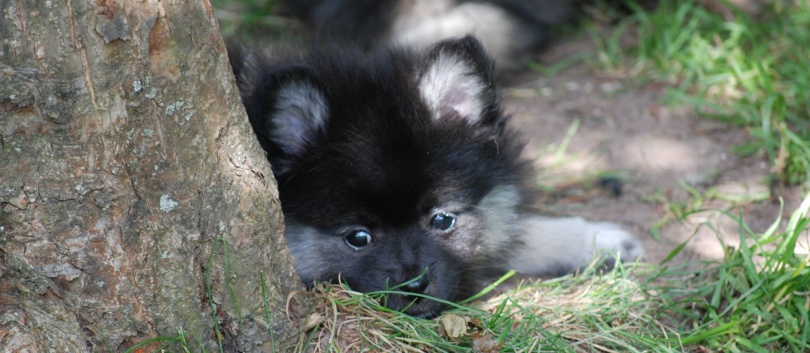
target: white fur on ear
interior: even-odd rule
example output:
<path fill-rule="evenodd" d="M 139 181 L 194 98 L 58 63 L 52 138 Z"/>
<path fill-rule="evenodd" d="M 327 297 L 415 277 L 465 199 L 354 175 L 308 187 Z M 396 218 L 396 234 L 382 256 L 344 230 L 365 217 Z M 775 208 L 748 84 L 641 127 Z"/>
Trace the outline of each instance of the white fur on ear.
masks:
<path fill-rule="evenodd" d="M 322 92 L 312 84 L 308 82 L 297 81 L 288 83 L 281 87 L 276 94 L 276 101 L 273 113 L 270 118 L 273 126 L 269 132 L 270 138 L 281 147 L 284 152 L 291 155 L 298 155 L 303 151 L 307 144 L 314 140 L 319 131 L 324 131 L 328 115 L 328 110 L 325 98 Z"/>
<path fill-rule="evenodd" d="M 432 62 L 420 78 L 418 86 L 422 99 L 426 102 L 432 113 L 434 120 L 449 118 L 463 119 L 470 123 L 474 124 L 479 122 L 486 107 L 483 96 L 487 89 L 491 89 L 489 82 L 485 82 L 481 75 L 476 73 L 474 64 L 466 61 L 461 55 L 455 55 L 444 50 Z"/>

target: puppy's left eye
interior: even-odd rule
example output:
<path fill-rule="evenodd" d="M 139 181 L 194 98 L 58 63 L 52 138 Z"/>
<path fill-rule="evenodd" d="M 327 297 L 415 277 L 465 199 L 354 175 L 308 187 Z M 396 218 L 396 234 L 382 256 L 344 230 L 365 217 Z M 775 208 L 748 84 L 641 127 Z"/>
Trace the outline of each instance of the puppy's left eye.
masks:
<path fill-rule="evenodd" d="M 372 242 L 373 238 L 369 232 L 364 229 L 357 229 L 348 233 L 344 238 L 347 245 L 356 250 L 359 250 L 364 247 L 368 245 Z"/>
<path fill-rule="evenodd" d="M 439 230 L 448 233 L 454 229 L 456 220 L 456 215 L 446 212 L 441 212 L 433 215 L 430 221 L 430 224 L 433 229 Z"/>

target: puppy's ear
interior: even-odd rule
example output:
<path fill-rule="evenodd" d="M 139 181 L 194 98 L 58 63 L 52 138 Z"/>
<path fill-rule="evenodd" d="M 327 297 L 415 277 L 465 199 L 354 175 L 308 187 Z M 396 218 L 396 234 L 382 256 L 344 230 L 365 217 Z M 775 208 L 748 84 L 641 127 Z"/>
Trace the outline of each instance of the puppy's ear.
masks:
<path fill-rule="evenodd" d="M 450 119 L 463 120 L 471 124 L 484 124 L 489 125 L 497 123 L 500 118 L 497 92 L 493 80 L 493 66 L 480 42 L 471 35 L 462 38 L 441 41 L 426 51 L 422 67 L 419 73 L 418 88 L 422 98 L 426 103 L 435 121 Z"/>
<path fill-rule="evenodd" d="M 261 114 L 250 114 L 254 129 L 263 147 L 267 151 L 274 169 L 278 173 L 282 174 L 288 170 L 295 158 L 301 156 L 307 147 L 316 142 L 317 138 L 325 129 L 328 117 L 328 108 L 325 95 L 317 81 L 306 67 L 283 67 L 267 74 L 258 88 Z"/>

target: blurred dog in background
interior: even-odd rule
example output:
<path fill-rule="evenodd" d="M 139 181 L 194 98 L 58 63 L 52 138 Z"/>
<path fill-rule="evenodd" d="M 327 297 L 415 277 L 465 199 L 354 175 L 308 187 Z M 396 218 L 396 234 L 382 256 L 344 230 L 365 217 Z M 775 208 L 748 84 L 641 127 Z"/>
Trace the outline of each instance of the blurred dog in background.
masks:
<path fill-rule="evenodd" d="M 492 58 L 498 63 L 497 70 L 508 71 L 520 68 L 529 55 L 548 44 L 556 37 L 556 32 L 561 25 L 572 22 L 579 10 L 580 0 L 499 0 L 477 1 L 451 0 L 285 0 L 284 4 L 289 12 L 306 22 L 318 36 L 366 48 L 398 46 L 420 51 L 443 39 L 456 38 L 469 34 L 476 36 L 482 43 Z"/>

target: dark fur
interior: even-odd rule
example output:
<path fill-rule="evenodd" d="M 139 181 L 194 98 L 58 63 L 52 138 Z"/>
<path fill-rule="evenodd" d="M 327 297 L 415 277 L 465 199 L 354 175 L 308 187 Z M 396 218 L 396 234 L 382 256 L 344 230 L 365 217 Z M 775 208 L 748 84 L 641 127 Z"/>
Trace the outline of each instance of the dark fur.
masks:
<path fill-rule="evenodd" d="M 511 268 L 533 275 L 569 272 L 586 265 L 604 249 L 635 259 L 644 251 L 631 235 L 614 224 L 588 222 L 580 218 L 546 218 L 521 212 L 532 201 L 529 168 L 520 158 L 523 142 L 507 125 L 493 81 L 493 66 L 478 40 L 469 36 L 440 42 L 418 55 L 404 50 L 381 50 L 366 54 L 357 49 L 323 48 L 302 56 L 287 57 L 231 47 L 229 53 L 249 119 L 263 148 L 267 151 L 279 189 L 289 245 L 299 274 L 305 283 L 342 280 L 360 292 L 380 291 L 408 283 L 398 289 L 410 294 L 388 296 L 387 306 L 419 316 L 435 316 L 444 306 L 437 301 L 419 299 L 422 294 L 454 302 L 474 293 L 482 282 Z"/>
<path fill-rule="evenodd" d="M 321 50 L 288 62 L 249 53 L 232 48 L 231 55 L 249 117 L 262 147 L 266 150 L 278 182 L 282 207 L 288 223 L 307 225 L 342 238 L 346 230 L 361 224 L 377 236 L 374 243 L 358 251 L 348 247 L 333 249 L 335 258 L 325 262 L 333 264 L 315 277 L 303 276 L 305 282 L 343 279 L 354 289 L 365 292 L 384 289 L 417 277 L 425 268 L 430 285 L 426 294 L 455 301 L 471 293 L 486 270 L 502 270 L 505 249 L 497 253 L 458 254 L 447 250 L 448 237 L 431 229 L 425 220 L 435 208 L 449 202 L 471 208 L 497 185 L 522 185 L 527 169 L 519 157 L 523 144 L 504 126 L 506 119 L 501 112 L 497 93 L 492 83 L 492 65 L 476 39 L 469 37 L 441 43 L 420 57 L 403 51 L 381 51 L 369 56 L 352 50 Z M 473 74 L 488 87 L 478 98 L 484 103 L 480 121 L 473 123 L 449 110 L 437 122 L 419 94 L 418 80 L 428 66 L 441 55 L 453 55 L 470 64 Z M 325 128 L 316 132 L 306 144 L 305 153 L 286 154 L 269 132 L 277 128 L 271 116 L 277 112 L 277 91 L 287 83 L 305 81 L 322 92 L 330 112 Z M 410 311 L 417 314 L 435 313 L 441 306 L 433 302 L 420 301 Z M 397 296 L 388 300 L 393 308 L 404 308 L 412 298 Z"/>
<path fill-rule="evenodd" d="M 287 0 L 282 2 L 291 13 L 304 21 L 314 32 L 319 41 L 335 41 L 357 45 L 366 50 L 394 45 L 401 45 L 420 50 L 430 44 L 443 39 L 468 33 L 475 33 L 484 43 L 499 62 L 498 69 L 514 69 L 525 59 L 526 55 L 543 47 L 552 42 L 562 24 L 570 23 L 576 16 L 581 0 Z M 467 11 L 471 15 L 464 21 L 459 21 L 453 12 L 466 5 L 486 5 L 485 8 Z M 515 27 L 506 35 L 487 35 L 506 27 Z M 502 11 L 503 15 L 489 21 L 485 15 L 494 11 Z M 400 37 L 403 33 L 416 28 L 419 34 L 406 35 L 407 39 Z M 506 45 L 501 49 L 495 50 L 495 42 Z M 400 21 L 408 24 L 403 28 L 396 28 Z M 456 27 L 460 29 L 454 30 L 447 30 Z"/>

